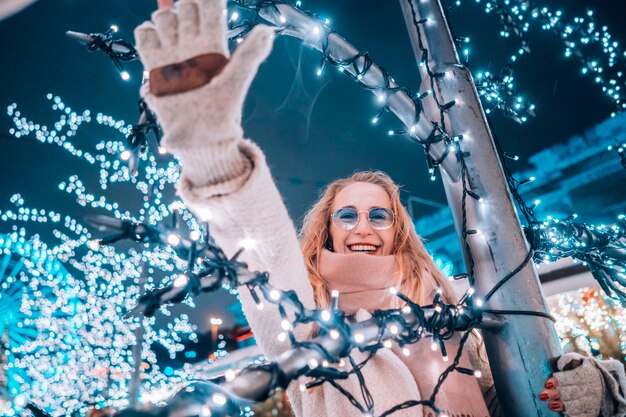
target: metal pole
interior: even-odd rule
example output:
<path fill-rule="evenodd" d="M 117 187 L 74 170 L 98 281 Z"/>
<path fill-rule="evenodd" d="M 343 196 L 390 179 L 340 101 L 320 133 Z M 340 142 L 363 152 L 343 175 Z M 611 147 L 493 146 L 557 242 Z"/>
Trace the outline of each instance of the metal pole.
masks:
<path fill-rule="evenodd" d="M 435 95 L 442 104 L 454 101 L 454 106 L 442 111 L 446 129 L 451 136 L 462 135 L 460 147 L 463 151 L 470 191 L 483 198 L 483 202 L 470 198 L 466 199 L 467 230 L 480 230 L 479 234 L 467 235 L 469 254 L 462 233 L 462 210 L 463 180 L 457 176 L 450 176 L 448 170 L 442 170 L 442 177 L 448 201 L 452 211 L 456 230 L 460 237 L 468 270 L 470 254 L 473 259 L 476 293 L 483 296 L 506 275 L 522 264 L 529 250 L 515 209 L 483 110 L 469 70 L 461 64 L 441 5 L 438 0 L 400 0 L 401 5 L 418 64 L 424 59 L 428 65 L 418 65 L 422 77 L 422 92 L 431 89 L 434 93 L 423 99 L 425 117 L 434 122 L 441 122 L 441 111 L 434 99 Z M 555 415 L 537 397 L 553 367 L 553 360 L 562 352 L 554 327 L 549 320 L 535 316 L 509 315 L 503 329 L 498 332 L 483 332 L 498 396 L 505 415 L 512 417 L 547 416 Z M 546 312 L 547 308 L 532 260 L 491 297 L 485 308 L 501 310 L 521 310 Z M 443 75 L 431 79 L 426 71 Z M 421 35 L 421 46 L 428 51 L 427 58 L 420 47 L 419 30 Z M 456 158 L 452 153 L 448 158 Z"/>

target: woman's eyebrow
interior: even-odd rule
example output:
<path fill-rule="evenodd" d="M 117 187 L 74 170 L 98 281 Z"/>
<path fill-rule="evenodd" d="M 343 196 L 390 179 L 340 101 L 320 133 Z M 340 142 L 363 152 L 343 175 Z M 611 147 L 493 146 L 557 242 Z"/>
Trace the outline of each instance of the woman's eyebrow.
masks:
<path fill-rule="evenodd" d="M 391 207 L 388 207 L 376 205 L 371 206 L 365 210 L 358 210 L 358 208 L 356 206 L 352 205 L 346 205 L 348 206 L 344 206 L 340 207 L 340 209 L 349 208 L 354 209 L 357 211 L 370 211 L 370 210 L 379 208 L 384 209 L 391 211 L 393 211 Z"/>

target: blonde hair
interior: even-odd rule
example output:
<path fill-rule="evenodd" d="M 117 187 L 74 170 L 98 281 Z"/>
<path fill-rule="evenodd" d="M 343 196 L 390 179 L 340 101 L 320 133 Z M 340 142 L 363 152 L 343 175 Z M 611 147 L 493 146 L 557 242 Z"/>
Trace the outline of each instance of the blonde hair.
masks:
<path fill-rule="evenodd" d="M 415 232 L 413 223 L 405 208 L 401 204 L 398 187 L 388 175 L 380 171 L 364 171 L 355 173 L 350 177 L 334 181 L 324 190 L 319 200 L 306 214 L 300 234 L 301 246 L 310 281 L 313 288 L 315 301 L 318 307 L 327 307 L 330 303 L 330 292 L 325 281 L 320 274 L 320 256 L 324 248 L 327 248 L 331 239 L 330 228 L 332 206 L 337 193 L 353 183 L 362 182 L 378 185 L 386 191 L 391 200 L 391 208 L 395 216 L 395 233 L 392 252 L 396 257 L 396 268 L 402 278 L 399 290 L 414 302 L 423 305 L 432 301 L 432 295 L 429 289 L 441 289 L 443 300 L 447 303 L 456 303 L 456 296 L 453 289 L 427 252 L 421 240 Z M 400 299 L 395 307 L 400 307 Z"/>

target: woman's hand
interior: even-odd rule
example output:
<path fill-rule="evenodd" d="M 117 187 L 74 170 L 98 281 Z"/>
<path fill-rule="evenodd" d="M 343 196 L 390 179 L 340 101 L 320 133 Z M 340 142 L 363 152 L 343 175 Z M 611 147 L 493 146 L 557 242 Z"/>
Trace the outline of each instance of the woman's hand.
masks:
<path fill-rule="evenodd" d="M 539 394 L 539 398 L 544 401 L 548 401 L 550 409 L 570 417 L 599 417 L 604 395 L 604 385 L 601 372 L 594 366 L 590 359 L 575 353 L 568 353 L 560 357 L 556 365 L 559 371 L 554 373 L 545 383 L 545 390 Z"/>
<path fill-rule="evenodd" d="M 188 0 L 175 3 L 171 0 L 158 0 L 159 9 L 152 14 L 152 20 L 144 23 L 135 29 L 136 46 L 145 69 L 150 73 L 150 81 L 142 87 L 142 94 L 151 109 L 155 112 L 164 132 L 163 147 L 176 154 L 198 148 L 212 141 L 216 143 L 241 135 L 240 121 L 244 98 L 260 64 L 270 53 L 275 29 L 260 25 L 254 28 L 231 56 L 227 45 L 226 30 L 226 8 L 224 0 Z"/>

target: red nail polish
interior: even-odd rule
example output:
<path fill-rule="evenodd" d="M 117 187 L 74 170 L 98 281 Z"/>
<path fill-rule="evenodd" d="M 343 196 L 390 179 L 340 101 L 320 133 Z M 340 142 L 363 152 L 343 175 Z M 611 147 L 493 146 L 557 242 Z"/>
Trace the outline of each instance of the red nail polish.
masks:
<path fill-rule="evenodd" d="M 554 383 L 550 381 L 549 381 L 545 383 L 545 388 L 550 389 L 554 388 Z"/>
<path fill-rule="evenodd" d="M 549 394 L 544 392 L 542 392 L 539 396 L 540 400 L 543 400 L 544 401 L 549 399 Z"/>
<path fill-rule="evenodd" d="M 561 408 L 561 407 L 560 403 L 556 402 L 551 402 L 549 406 L 551 410 L 560 410 Z"/>

